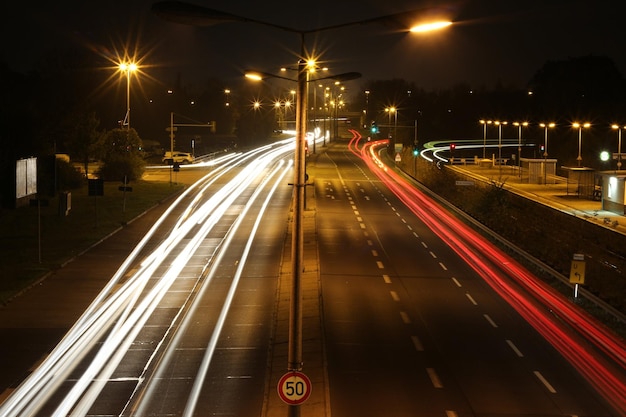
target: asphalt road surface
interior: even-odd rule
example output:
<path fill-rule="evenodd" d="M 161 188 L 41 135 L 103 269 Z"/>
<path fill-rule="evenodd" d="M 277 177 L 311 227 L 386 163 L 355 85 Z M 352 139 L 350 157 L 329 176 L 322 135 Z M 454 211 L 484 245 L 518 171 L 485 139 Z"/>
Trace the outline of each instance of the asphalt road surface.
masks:
<path fill-rule="evenodd" d="M 355 416 L 608 416 L 612 415 L 605 403 L 569 363 L 455 254 L 443 240 L 434 234 L 345 147 L 335 146 L 316 161 L 316 202 L 326 348 L 332 417 Z"/>

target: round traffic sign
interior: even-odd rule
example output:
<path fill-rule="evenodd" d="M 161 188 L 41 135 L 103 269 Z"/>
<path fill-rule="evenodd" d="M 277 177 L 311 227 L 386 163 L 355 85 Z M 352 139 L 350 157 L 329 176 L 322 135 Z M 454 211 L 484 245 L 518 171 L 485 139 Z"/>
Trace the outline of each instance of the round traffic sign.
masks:
<path fill-rule="evenodd" d="M 282 376 L 278 383 L 278 393 L 281 399 L 286 403 L 290 405 L 297 405 L 302 403 L 307 400 L 311 393 L 311 381 L 306 375 L 298 371 L 290 371 Z"/>

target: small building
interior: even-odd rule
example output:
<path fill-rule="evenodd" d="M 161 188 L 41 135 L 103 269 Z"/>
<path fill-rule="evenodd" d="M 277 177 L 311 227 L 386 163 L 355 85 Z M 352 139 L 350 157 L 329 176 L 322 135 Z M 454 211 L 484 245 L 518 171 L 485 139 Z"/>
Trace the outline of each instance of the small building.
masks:
<path fill-rule="evenodd" d="M 602 189 L 602 209 L 608 211 L 621 215 L 626 215 L 626 171 L 605 171 L 599 173 L 601 179 Z"/>
<path fill-rule="evenodd" d="M 579 196 L 577 197 L 593 200 L 599 200 L 596 185 L 596 172 L 593 168 L 583 167 L 560 167 L 567 172 L 567 195 L 573 194 Z"/>
<path fill-rule="evenodd" d="M 530 184 L 554 184 L 556 181 L 556 169 L 557 159 L 522 158 L 520 158 L 522 168 L 522 172 L 527 173 L 527 182 Z"/>

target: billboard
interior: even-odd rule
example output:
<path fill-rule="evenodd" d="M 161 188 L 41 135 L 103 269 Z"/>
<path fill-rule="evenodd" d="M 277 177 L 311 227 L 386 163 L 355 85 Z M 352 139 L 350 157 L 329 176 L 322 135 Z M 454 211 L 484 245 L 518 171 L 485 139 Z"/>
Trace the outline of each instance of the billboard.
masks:
<path fill-rule="evenodd" d="M 29 196 L 37 193 L 37 157 L 31 157 L 29 158 L 21 159 L 16 161 L 16 199 L 18 199 Z"/>

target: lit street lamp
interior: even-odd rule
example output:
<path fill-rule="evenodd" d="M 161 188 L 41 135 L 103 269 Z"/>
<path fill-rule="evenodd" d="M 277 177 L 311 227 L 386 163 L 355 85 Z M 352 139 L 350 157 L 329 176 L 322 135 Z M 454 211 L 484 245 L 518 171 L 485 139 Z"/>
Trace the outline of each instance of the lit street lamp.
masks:
<path fill-rule="evenodd" d="M 522 146 L 521 148 L 522 136 L 522 127 L 526 127 L 530 124 L 527 122 L 514 122 L 513 125 L 518 127 L 518 164 L 519 176 L 521 179 L 521 152 Z"/>
<path fill-rule="evenodd" d="M 131 73 L 136 71 L 138 68 L 137 64 L 133 62 L 121 62 L 118 67 L 120 71 L 126 74 L 127 82 L 127 93 L 126 110 L 126 114 L 122 125 L 127 127 L 127 129 L 130 129 L 130 81 Z"/>
<path fill-rule="evenodd" d="M 501 171 L 502 159 L 501 150 L 502 152 L 502 126 L 508 124 L 508 122 L 506 121 L 494 121 L 494 125 L 498 126 L 498 163 L 500 171 Z"/>
<path fill-rule="evenodd" d="M 540 123 L 540 126 L 544 128 L 544 150 L 543 154 L 544 160 L 544 184 L 547 184 L 547 167 L 548 145 L 548 130 L 549 128 L 553 128 L 555 127 L 555 123 L 551 122 L 553 123 Z"/>
<path fill-rule="evenodd" d="M 389 132 L 391 132 L 391 115 L 394 114 L 394 124 L 393 137 L 394 141 L 396 139 L 397 127 L 397 108 L 394 106 L 389 107 L 385 108 L 385 111 L 388 115 L 388 120 Z M 391 139 L 393 135 L 389 134 L 389 138 Z"/>
<path fill-rule="evenodd" d="M 577 157 L 578 167 L 580 167 L 582 162 L 581 150 L 582 144 L 582 129 L 584 128 L 588 128 L 592 125 L 589 123 L 585 123 L 583 124 L 576 122 L 572 124 L 572 127 L 578 129 L 578 155 Z"/>
<path fill-rule="evenodd" d="M 490 120 L 480 120 L 480 122 L 483 126 L 483 159 L 486 159 L 486 138 L 487 126 L 488 124 L 492 124 L 492 121 Z"/>
<path fill-rule="evenodd" d="M 305 42 L 305 35 L 358 24 L 396 22 L 400 19 L 416 14 L 416 10 L 359 21 L 346 23 L 305 31 L 240 16 L 192 4 L 176 1 L 161 1 L 153 4 L 152 11 L 166 20 L 190 25 L 205 26 L 227 22 L 241 22 L 254 23 L 279 29 L 299 35 L 300 39 L 300 54 L 298 62 L 296 101 L 296 132 L 294 162 L 293 224 L 291 256 L 292 287 L 290 301 L 290 307 L 288 351 L 288 370 L 295 372 L 302 368 L 302 318 L 301 295 L 301 275 L 303 271 L 303 233 L 302 229 L 306 181 L 305 180 L 305 153 L 307 110 L 307 85 L 308 77 Z M 300 414 L 299 404 L 289 405 L 289 414 L 295 416 Z M 424 13 L 429 9 L 423 9 L 418 12 Z M 438 29 L 441 27 L 433 27 L 430 29 Z"/>
<path fill-rule="evenodd" d="M 621 149 L 622 135 L 622 129 L 626 129 L 626 126 L 621 126 L 617 124 L 612 124 L 611 128 L 618 131 L 618 143 L 617 164 L 617 170 L 620 170 L 622 165 Z"/>

